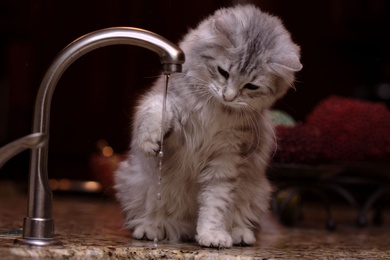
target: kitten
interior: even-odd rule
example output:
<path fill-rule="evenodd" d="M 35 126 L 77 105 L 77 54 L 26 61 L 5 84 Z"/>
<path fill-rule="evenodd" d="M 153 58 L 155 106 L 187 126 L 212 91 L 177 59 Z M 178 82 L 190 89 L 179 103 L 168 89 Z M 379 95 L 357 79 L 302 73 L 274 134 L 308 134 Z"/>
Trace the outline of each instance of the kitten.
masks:
<path fill-rule="evenodd" d="M 293 84 L 295 72 L 303 68 L 299 61 L 300 49 L 292 40 L 279 19 L 265 13 L 250 4 L 220 9 L 185 36 L 180 45 L 186 56 L 183 72 L 171 75 L 167 99 L 166 118 L 163 128 L 165 134 L 163 152 L 162 184 L 158 186 L 159 172 L 160 127 L 162 119 L 162 107 L 164 80 L 162 76 L 141 100 L 137 108 L 133 125 L 131 148 L 128 159 L 122 162 L 115 174 L 115 188 L 126 218 L 126 227 L 132 230 L 132 236 L 137 239 L 154 239 L 175 241 L 196 239 L 200 246 L 229 248 L 234 244 L 252 245 L 256 242 L 255 234 L 260 228 L 267 212 L 272 188 L 264 173 L 274 147 L 275 136 L 267 115 L 268 109 L 278 98 L 282 97 Z M 161 191 L 161 201 L 156 197 Z"/>

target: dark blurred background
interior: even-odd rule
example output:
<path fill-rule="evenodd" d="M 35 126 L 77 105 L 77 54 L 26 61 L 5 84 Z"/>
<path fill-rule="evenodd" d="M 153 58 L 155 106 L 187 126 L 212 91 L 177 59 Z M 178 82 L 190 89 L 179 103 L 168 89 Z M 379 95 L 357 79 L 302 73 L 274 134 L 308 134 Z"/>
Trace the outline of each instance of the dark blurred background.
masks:
<path fill-rule="evenodd" d="M 54 58 L 65 46 L 77 38 L 91 31 L 114 26 L 127 26 L 143 28 L 159 34 L 174 42 L 178 42 L 188 29 L 220 7 L 240 3 L 254 3 L 265 11 L 281 17 L 294 39 L 302 48 L 303 70 L 297 75 L 296 91 L 292 91 L 275 106 L 285 111 L 298 120 L 302 120 L 319 101 L 331 95 L 336 95 L 371 100 L 380 100 L 390 104 L 390 0 L 331 0 L 325 1 L 297 0 L 293 1 L 271 0 L 238 1 L 210 0 L 185 1 L 179 0 L 122 0 L 96 1 L 0 0 L 0 146 L 31 133 L 33 108 L 40 81 Z M 65 72 L 57 86 L 52 102 L 50 138 L 49 175 L 53 178 L 93 179 L 89 165 L 89 156 L 97 151 L 97 140 L 104 139 L 119 153 L 125 152 L 128 148 L 132 108 L 137 97 L 146 90 L 160 73 L 160 63 L 156 54 L 138 47 L 128 46 L 111 46 L 96 50 L 80 58 Z M 24 152 L 7 163 L 0 173 L 0 178 L 27 180 L 29 153 Z"/>

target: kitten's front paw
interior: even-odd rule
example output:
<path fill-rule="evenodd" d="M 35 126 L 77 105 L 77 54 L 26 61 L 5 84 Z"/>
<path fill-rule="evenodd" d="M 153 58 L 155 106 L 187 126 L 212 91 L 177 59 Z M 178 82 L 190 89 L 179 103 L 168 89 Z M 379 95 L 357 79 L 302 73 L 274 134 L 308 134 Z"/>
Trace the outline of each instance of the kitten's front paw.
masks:
<path fill-rule="evenodd" d="M 160 227 L 159 228 L 155 228 L 150 225 L 145 224 L 141 224 L 134 229 L 132 233 L 132 237 L 136 239 L 144 239 L 153 240 L 156 238 L 159 240 L 163 240 L 165 236 L 164 229 Z"/>
<path fill-rule="evenodd" d="M 161 138 L 160 128 L 159 128 L 155 130 L 149 129 L 145 129 L 141 132 L 139 133 L 138 138 L 139 146 L 141 150 L 145 155 L 150 156 L 156 156 L 160 150 Z"/>
<path fill-rule="evenodd" d="M 159 143 L 147 142 L 143 142 L 140 146 L 141 149 L 146 156 L 156 156 L 160 150 L 160 146 Z"/>
<path fill-rule="evenodd" d="M 247 228 L 241 228 L 235 227 L 237 228 L 233 228 L 232 232 L 233 244 L 238 245 L 253 245 L 256 241 L 255 235 L 254 235 L 253 231 Z"/>
<path fill-rule="evenodd" d="M 199 245 L 207 247 L 228 248 L 232 247 L 232 238 L 228 232 L 224 231 L 217 231 L 210 230 L 197 234 L 196 239 Z"/>

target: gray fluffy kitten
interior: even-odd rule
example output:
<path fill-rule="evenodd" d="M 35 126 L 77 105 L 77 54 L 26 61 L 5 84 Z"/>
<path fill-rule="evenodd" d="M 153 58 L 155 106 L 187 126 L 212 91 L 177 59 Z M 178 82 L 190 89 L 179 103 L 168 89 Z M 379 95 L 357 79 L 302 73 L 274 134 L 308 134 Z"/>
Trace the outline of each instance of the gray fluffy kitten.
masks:
<path fill-rule="evenodd" d="M 115 189 L 125 215 L 126 227 L 132 230 L 132 236 L 137 239 L 154 239 L 176 241 L 195 238 L 200 246 L 229 248 L 234 244 L 252 245 L 268 211 L 272 188 L 264 173 L 274 147 L 274 133 L 267 115 L 268 109 L 278 98 L 282 97 L 293 84 L 295 72 L 303 68 L 299 60 L 300 48 L 292 42 L 289 32 L 284 28 L 280 20 L 263 12 L 251 5 L 220 9 L 185 36 L 180 45 L 186 56 L 183 73 L 172 74 L 167 97 L 166 119 L 163 129 L 165 135 L 162 180 L 159 186 L 159 159 L 156 155 L 159 150 L 164 80 L 162 76 L 141 100 L 137 108 L 133 124 L 131 151 L 115 173 Z M 161 201 L 156 197 L 161 191 Z"/>

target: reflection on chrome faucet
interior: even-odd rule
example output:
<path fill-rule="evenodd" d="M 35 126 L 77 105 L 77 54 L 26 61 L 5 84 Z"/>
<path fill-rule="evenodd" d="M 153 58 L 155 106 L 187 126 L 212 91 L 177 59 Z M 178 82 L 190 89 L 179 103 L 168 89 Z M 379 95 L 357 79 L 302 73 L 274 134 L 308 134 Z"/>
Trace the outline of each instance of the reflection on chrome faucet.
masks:
<path fill-rule="evenodd" d="M 184 62 L 184 54 L 179 48 L 164 38 L 158 35 L 148 31 L 136 28 L 124 27 L 114 27 L 93 32 L 82 37 L 76 40 L 66 47 L 57 57 L 51 65 L 45 75 L 41 83 L 35 105 L 33 128 L 33 134 L 21 138 L 7 145 L 0 149 L 0 168 L 9 159 L 18 153 L 26 149 L 31 149 L 28 201 L 27 215 L 24 220 L 23 233 L 23 238 L 15 241 L 23 244 L 42 246 L 60 244 L 60 242 L 54 239 L 54 223 L 52 217 L 52 193 L 49 184 L 47 171 L 48 149 L 48 143 L 50 119 L 50 109 L 52 96 L 57 82 L 64 72 L 76 59 L 93 50 L 104 46 L 121 44 L 138 46 L 146 48 L 155 52 L 159 55 L 162 68 L 164 74 L 170 74 L 174 72 L 181 72 L 181 66 Z"/>

